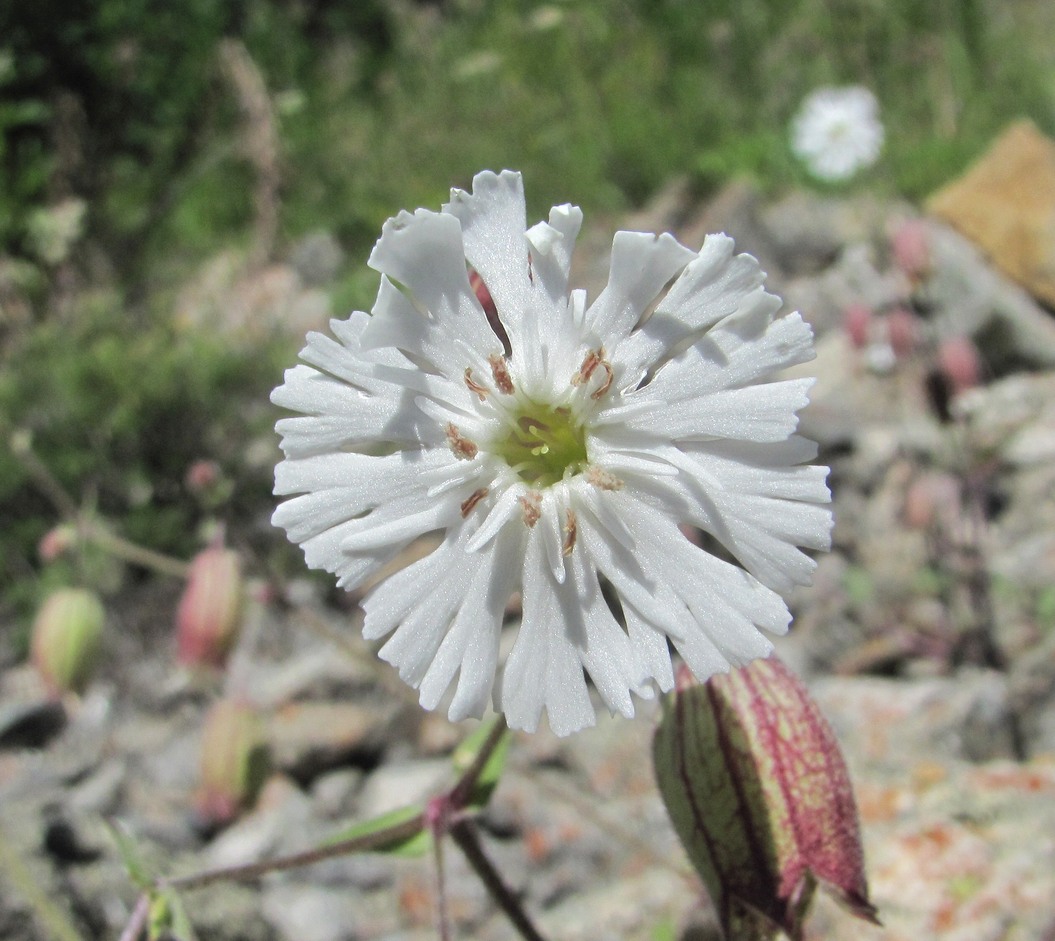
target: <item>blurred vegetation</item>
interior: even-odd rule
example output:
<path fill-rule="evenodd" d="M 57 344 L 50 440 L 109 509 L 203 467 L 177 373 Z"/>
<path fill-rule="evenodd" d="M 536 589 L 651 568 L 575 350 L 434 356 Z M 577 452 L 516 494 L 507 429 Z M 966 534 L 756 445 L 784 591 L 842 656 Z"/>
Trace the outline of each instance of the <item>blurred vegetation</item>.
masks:
<path fill-rule="evenodd" d="M 853 184 L 917 199 L 960 171 L 1010 118 L 1025 115 L 1055 133 L 1055 15 L 1043 0 L 844 0 L 449 0 L 445 4 L 399 0 L 37 0 L 2 5 L 0 25 L 0 434 L 28 431 L 41 461 L 77 500 L 89 499 L 130 538 L 175 554 L 190 552 L 201 512 L 179 483 L 187 466 L 199 457 L 217 460 L 237 483 L 226 517 L 257 520 L 269 507 L 266 474 L 244 458 L 275 419 L 265 399 L 299 340 L 275 330 L 257 334 L 253 347 L 177 323 L 174 300 L 207 260 L 230 248 L 284 258 L 312 231 L 332 234 L 351 260 L 325 283 L 335 310 L 369 305 L 377 282 L 361 263 L 383 220 L 400 208 L 439 204 L 450 185 L 466 185 L 478 168 L 514 167 L 525 171 L 533 216 L 563 200 L 614 213 L 639 204 L 673 175 L 688 175 L 702 192 L 744 173 L 766 190 L 808 183 L 787 148 L 787 123 L 805 95 L 820 84 L 861 83 L 873 89 L 881 104 L 888 140 L 879 165 Z M 58 520 L 23 464 L 0 446 L 0 598 L 25 598 L 41 575 L 35 542 Z M 253 79 L 233 80 L 225 39 L 245 50 L 265 95 L 253 105 Z M 268 205 L 277 216 L 277 238 L 260 235 Z"/>

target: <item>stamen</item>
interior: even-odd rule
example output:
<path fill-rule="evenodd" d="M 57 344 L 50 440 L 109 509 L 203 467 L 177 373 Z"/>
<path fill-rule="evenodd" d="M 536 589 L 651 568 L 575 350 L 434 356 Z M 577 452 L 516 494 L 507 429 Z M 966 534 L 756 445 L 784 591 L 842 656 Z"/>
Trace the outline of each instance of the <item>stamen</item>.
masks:
<path fill-rule="evenodd" d="M 591 394 L 591 398 L 596 400 L 602 397 L 610 388 L 614 379 L 614 369 L 605 357 L 605 351 L 603 346 L 595 350 L 590 350 L 586 355 L 578 371 L 571 379 L 571 385 L 577 386 L 586 384 L 599 366 L 605 371 L 605 378 L 600 387 Z"/>
<path fill-rule="evenodd" d="M 514 393 L 515 389 L 507 368 L 504 358 L 497 354 L 493 354 L 487 359 L 491 367 L 495 385 L 499 392 L 509 395 Z"/>
<path fill-rule="evenodd" d="M 461 516 L 466 519 L 468 516 L 481 500 L 488 495 L 489 489 L 485 487 L 478 489 L 461 504 Z"/>
<path fill-rule="evenodd" d="M 542 494 L 537 491 L 528 491 L 525 495 L 519 498 L 523 512 L 523 521 L 529 528 L 533 528 L 537 523 L 541 516 L 541 508 Z"/>
<path fill-rule="evenodd" d="M 565 557 L 570 556 L 575 546 L 577 535 L 577 520 L 574 511 L 570 509 L 566 509 L 566 520 L 564 530 L 565 538 L 562 547 L 562 555 Z"/>
<path fill-rule="evenodd" d="M 453 423 L 448 423 L 445 428 L 447 439 L 450 446 L 456 457 L 463 460 L 473 460 L 477 455 L 479 450 L 476 444 L 463 436 Z"/>
<path fill-rule="evenodd" d="M 624 485 L 623 481 L 610 472 L 596 465 L 591 465 L 585 474 L 585 478 L 590 484 L 603 490 L 614 491 L 621 490 Z"/>
<path fill-rule="evenodd" d="M 466 367 L 464 374 L 464 380 L 468 388 L 478 396 L 481 401 L 485 401 L 488 394 L 487 388 L 479 384 L 473 379 L 471 367 Z"/>

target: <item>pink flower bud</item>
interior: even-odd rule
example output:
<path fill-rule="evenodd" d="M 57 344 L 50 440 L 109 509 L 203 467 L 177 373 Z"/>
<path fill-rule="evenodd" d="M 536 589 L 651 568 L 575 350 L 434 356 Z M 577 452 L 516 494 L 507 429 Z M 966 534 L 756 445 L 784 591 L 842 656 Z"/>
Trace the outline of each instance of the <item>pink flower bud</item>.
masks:
<path fill-rule="evenodd" d="M 802 938 L 802 925 L 815 887 L 819 882 L 860 918 L 876 922 L 875 910 L 868 900 L 857 812 L 848 773 L 831 728 L 801 682 L 778 660 L 771 657 L 711 678 L 705 685 L 685 681 L 667 701 L 654 741 L 653 754 L 659 789 L 678 835 L 712 897 L 728 938 L 771 939 L 781 930 L 794 939 Z"/>
<path fill-rule="evenodd" d="M 61 524 L 48 531 L 41 539 L 38 545 L 38 553 L 41 560 L 45 562 L 52 562 L 64 555 L 77 541 L 77 532 L 75 527 L 69 524 Z"/>
<path fill-rule="evenodd" d="M 200 785 L 196 803 L 200 814 L 209 824 L 220 825 L 227 823 L 254 801 L 268 773 L 269 760 L 263 723 L 255 708 L 247 702 L 230 699 L 216 702 L 206 715 L 203 727 L 200 755 Z"/>
<path fill-rule="evenodd" d="M 930 273 L 931 263 L 930 240 L 926 225 L 923 220 L 916 218 L 904 219 L 891 234 L 891 249 L 895 263 L 912 281 L 919 281 Z"/>
<path fill-rule="evenodd" d="M 863 349 L 869 344 L 873 317 L 871 308 L 865 304 L 856 302 L 848 305 L 844 311 L 843 320 L 843 327 L 853 346 L 857 349 Z"/>
<path fill-rule="evenodd" d="M 967 337 L 960 336 L 943 340 L 937 352 L 937 369 L 946 383 L 952 397 L 979 384 L 982 373 L 981 361 L 976 345 Z"/>
<path fill-rule="evenodd" d="M 888 314 L 886 319 L 888 340 L 896 356 L 900 359 L 907 357 L 914 351 L 919 341 L 920 327 L 919 319 L 913 312 L 901 307 L 897 307 Z"/>
<path fill-rule="evenodd" d="M 192 560 L 187 584 L 179 603 L 177 614 L 177 657 L 182 664 L 222 667 L 237 638 L 243 615 L 244 591 L 240 559 L 234 550 L 212 547 L 202 551 Z"/>
<path fill-rule="evenodd" d="M 83 691 L 96 665 L 100 651 L 105 612 L 99 599 L 89 590 L 67 588 L 56 591 L 47 599 L 37 614 L 32 627 L 31 650 L 32 661 L 46 684 L 56 694 Z"/>
<path fill-rule="evenodd" d="M 219 465 L 214 461 L 204 459 L 193 462 L 188 468 L 184 476 L 184 482 L 187 489 L 193 493 L 200 494 L 207 491 L 217 484 L 221 477 L 221 471 Z"/>
<path fill-rule="evenodd" d="M 906 490 L 903 508 L 903 518 L 906 526 L 913 529 L 926 530 L 936 525 L 951 527 L 959 517 L 961 512 L 960 486 L 955 478 L 950 475 L 937 472 L 927 472 L 912 481 Z"/>

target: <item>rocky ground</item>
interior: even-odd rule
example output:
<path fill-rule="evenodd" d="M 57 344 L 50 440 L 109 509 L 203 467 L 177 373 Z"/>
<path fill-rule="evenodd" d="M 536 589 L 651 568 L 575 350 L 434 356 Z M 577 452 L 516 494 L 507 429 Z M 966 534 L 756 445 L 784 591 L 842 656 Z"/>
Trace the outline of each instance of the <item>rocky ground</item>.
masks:
<path fill-rule="evenodd" d="M 834 551 L 821 558 L 815 584 L 792 598 L 797 623 L 778 651 L 807 680 L 845 747 L 860 806 L 871 891 L 885 927 L 862 925 L 822 898 L 807 925 L 809 939 L 1043 941 L 1055 938 L 1055 467 L 1055 320 L 1027 289 L 945 221 L 909 206 L 799 193 L 770 202 L 738 183 L 701 205 L 676 183 L 623 228 L 673 229 L 690 245 L 709 231 L 726 230 L 769 271 L 771 286 L 813 323 L 817 334 L 816 391 L 802 424 L 831 466 L 836 518 Z M 220 693 L 219 680 L 192 679 L 173 671 L 169 636 L 176 586 L 152 582 L 120 607 L 103 675 L 78 702 L 49 703 L 30 668 L 0 660 L 0 938 L 65 937 L 48 911 L 57 906 L 86 938 L 119 937 L 136 897 L 102 822 L 114 817 L 135 835 L 150 866 L 175 874 L 313 846 L 343 825 L 421 799 L 451 780 L 449 751 L 466 732 L 422 711 L 356 638 L 357 611 L 328 604 L 314 581 L 291 586 L 294 607 L 257 604 L 226 684 L 263 710 L 274 770 L 252 808 L 225 827 L 206 824 L 200 813 L 198 761 L 203 715 Z M 567 741 L 544 734 L 517 736 L 507 772 L 483 820 L 486 847 L 549 939 L 701 939 L 717 937 L 712 916 L 664 815 L 647 758 L 656 710 L 646 706 L 634 721 L 609 720 Z M 199 937 L 211 941 L 341 941 L 434 938 L 434 878 L 430 861 L 363 855 L 249 882 L 195 890 L 185 898 Z M 507 939 L 516 936 L 455 851 L 447 853 L 448 909 L 458 938 Z M 579 281 L 603 281 L 610 233 L 596 228 Z M 289 303 L 309 312 L 292 265 L 271 276 Z"/>

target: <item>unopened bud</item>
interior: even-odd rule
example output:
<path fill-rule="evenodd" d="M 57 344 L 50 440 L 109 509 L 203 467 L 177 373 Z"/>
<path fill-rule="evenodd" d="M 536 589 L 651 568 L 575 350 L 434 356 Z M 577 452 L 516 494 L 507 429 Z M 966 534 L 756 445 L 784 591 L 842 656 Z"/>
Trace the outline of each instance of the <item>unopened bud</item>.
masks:
<path fill-rule="evenodd" d="M 918 317 L 910 311 L 902 307 L 897 307 L 887 315 L 887 329 L 888 341 L 898 359 L 902 359 L 910 355 L 916 348 L 919 341 L 920 331 L 920 322 Z"/>
<path fill-rule="evenodd" d="M 872 309 L 864 303 L 855 302 L 848 305 L 844 310 L 843 321 L 844 329 L 852 345 L 857 349 L 863 349 L 869 344 L 873 319 Z"/>
<path fill-rule="evenodd" d="M 182 664 L 222 667 L 236 640 L 242 621 L 245 594 L 240 559 L 234 550 L 212 547 L 202 551 L 192 560 L 187 584 L 177 609 L 177 657 Z"/>
<path fill-rule="evenodd" d="M 269 762 L 263 723 L 255 708 L 247 702 L 229 699 L 216 702 L 206 715 L 202 733 L 200 757 L 200 786 L 197 799 L 197 808 L 203 819 L 213 825 L 224 825 L 254 801 L 268 773 Z"/>
<path fill-rule="evenodd" d="M 100 651 L 105 612 L 99 599 L 89 590 L 68 588 L 56 591 L 47 599 L 37 614 L 32 627 L 31 652 L 32 661 L 46 684 L 56 693 L 82 692 L 89 680 L 97 662 Z"/>
<path fill-rule="evenodd" d="M 45 562 L 52 562 L 64 555 L 77 542 L 77 531 L 75 526 L 68 524 L 60 524 L 47 532 L 40 540 L 38 544 L 38 553 L 41 560 Z"/>
<path fill-rule="evenodd" d="M 701 684 L 685 682 L 668 699 L 654 740 L 653 755 L 660 791 L 674 827 L 713 899 L 728 938 L 770 940 L 782 931 L 795 940 L 802 937 L 803 920 L 818 882 L 860 918 L 875 922 L 875 910 L 868 901 L 858 818 L 848 773 L 832 730 L 803 685 L 778 659 L 761 659 Z"/>
<path fill-rule="evenodd" d="M 923 219 L 911 218 L 898 223 L 891 236 L 891 248 L 895 264 L 914 282 L 920 281 L 930 273 L 931 263 L 930 237 Z"/>
<path fill-rule="evenodd" d="M 937 353 L 937 369 L 944 380 L 952 397 L 979 384 L 982 373 L 982 366 L 977 347 L 968 337 L 960 336 L 946 339 L 941 344 Z"/>
<path fill-rule="evenodd" d="M 188 467 L 184 477 L 185 486 L 193 493 L 200 494 L 215 486 L 221 477 L 221 471 L 219 465 L 214 461 L 204 459 L 195 461 Z"/>

